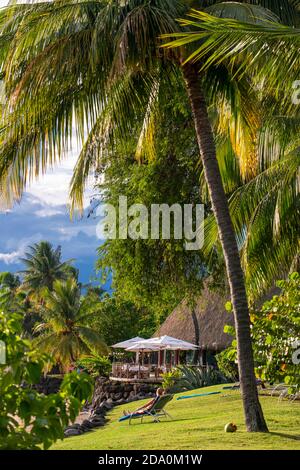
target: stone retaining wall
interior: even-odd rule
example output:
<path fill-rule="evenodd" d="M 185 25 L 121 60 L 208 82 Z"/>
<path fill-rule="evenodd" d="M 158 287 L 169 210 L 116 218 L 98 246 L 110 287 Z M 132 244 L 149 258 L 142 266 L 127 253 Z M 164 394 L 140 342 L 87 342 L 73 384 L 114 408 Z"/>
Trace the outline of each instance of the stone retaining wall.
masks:
<path fill-rule="evenodd" d="M 99 406 L 101 402 L 106 400 L 111 399 L 114 404 L 119 404 L 120 401 L 124 402 L 136 400 L 154 396 L 157 386 L 149 384 L 138 384 L 136 385 L 119 382 L 115 382 L 103 377 L 100 377 L 96 379 L 93 397 L 92 402 L 92 408 L 94 409 Z"/>
<path fill-rule="evenodd" d="M 91 405 L 90 406 L 90 413 L 89 417 L 80 423 L 76 423 L 71 425 L 66 428 L 64 433 L 65 437 L 80 435 L 93 429 L 99 427 L 104 426 L 107 420 L 105 416 L 107 412 L 111 410 L 115 406 L 126 404 L 131 402 L 147 398 L 151 398 L 155 396 L 157 385 L 145 384 L 138 384 L 136 385 L 111 381 L 107 378 L 103 377 L 98 377 L 95 382 L 95 386 Z"/>

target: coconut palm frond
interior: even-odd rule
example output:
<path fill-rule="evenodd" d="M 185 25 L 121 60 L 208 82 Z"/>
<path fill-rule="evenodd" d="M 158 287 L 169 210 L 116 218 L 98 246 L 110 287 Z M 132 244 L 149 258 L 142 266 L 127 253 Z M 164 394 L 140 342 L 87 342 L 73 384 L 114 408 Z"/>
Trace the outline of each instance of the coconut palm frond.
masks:
<path fill-rule="evenodd" d="M 243 22 L 235 19 L 213 16 L 203 11 L 192 10 L 188 15 L 189 19 L 180 20 L 181 26 L 187 28 L 187 32 L 175 33 L 171 37 L 175 39 L 163 46 L 170 48 L 182 47 L 188 44 L 195 43 L 195 50 L 187 57 L 187 61 L 199 62 L 199 69 L 204 71 L 213 65 L 223 64 L 236 70 L 235 74 L 238 78 L 249 72 L 255 75 L 258 83 L 263 82 L 265 89 L 272 89 L 282 100 L 282 109 L 291 112 L 295 106 L 291 103 L 292 85 L 298 79 L 300 70 L 300 63 L 297 44 L 300 43 L 300 29 L 290 27 L 268 20 L 256 22 Z M 282 89 L 282 83 L 285 83 L 285 90 Z"/>
<path fill-rule="evenodd" d="M 140 73 L 127 73 L 120 78 L 110 87 L 109 96 L 102 108 L 94 125 L 83 147 L 76 164 L 70 185 L 71 213 L 77 208 L 82 209 L 82 205 L 84 189 L 92 170 L 96 172 L 101 163 L 102 156 L 110 150 L 116 141 L 125 141 L 126 137 L 132 138 L 132 128 L 136 126 L 136 122 L 141 119 L 141 110 L 146 109 L 146 117 L 147 115 L 147 102 L 149 102 L 152 91 L 152 80 L 158 80 L 159 70 L 145 76 Z M 141 149 L 147 145 L 148 140 L 144 138 L 142 143 L 140 138 L 136 144 Z"/>
<path fill-rule="evenodd" d="M 262 120 L 265 113 L 265 109 L 259 95 L 255 89 L 255 84 L 250 76 L 245 76 L 237 81 L 234 76 L 234 71 L 229 70 L 222 66 L 212 66 L 207 72 L 203 81 L 207 94 L 208 104 L 214 107 L 216 116 L 214 124 L 216 137 L 218 140 L 220 136 L 228 136 L 231 142 L 232 148 L 236 156 L 239 160 L 239 167 L 242 179 L 246 181 L 257 175 L 258 169 L 258 162 L 257 141 Z"/>
<path fill-rule="evenodd" d="M 80 180 L 78 171 L 83 169 L 87 175 L 89 167 L 90 142 L 93 138 L 96 124 L 107 105 L 107 96 L 112 94 L 122 80 L 125 74 L 134 75 L 152 73 L 161 54 L 157 47 L 159 35 L 178 28 L 175 18 L 186 9 L 180 3 L 169 0 L 158 0 L 152 4 L 135 0 L 128 2 L 106 2 L 78 0 L 72 2 L 61 0 L 57 2 L 46 2 L 21 6 L 15 5 L 4 8 L 0 17 L 0 38 L 5 44 L 0 60 L 4 75 L 7 105 L 4 111 L 0 133 L 1 150 L 0 155 L 0 182 L 3 194 L 9 203 L 20 197 L 28 182 L 64 157 L 71 145 L 74 127 L 78 141 L 82 146 L 88 135 L 92 133 L 78 163 L 75 187 L 84 183 L 85 177 Z M 127 99 L 119 102 L 117 119 L 112 126 L 122 134 L 122 124 L 126 121 L 119 116 L 130 112 L 130 94 Z M 141 100 L 140 109 L 144 106 L 143 92 L 130 89 Z M 80 204 L 81 198 L 80 193 L 74 199 Z M 106 134 L 98 136 L 100 141 L 106 139 Z M 106 133 L 107 125 L 101 128 Z M 71 195 L 76 191 L 72 186 Z"/>
<path fill-rule="evenodd" d="M 70 268 L 71 270 L 73 260 L 69 260 L 62 262 L 61 257 L 61 251 L 60 247 L 55 248 L 48 242 L 42 241 L 27 248 L 29 249 L 25 254 L 25 258 L 21 258 L 22 263 L 25 265 L 25 269 L 19 272 L 23 275 L 23 288 L 39 292 L 44 288 L 52 289 L 53 284 L 56 279 L 67 279 L 70 275 Z"/>
<path fill-rule="evenodd" d="M 89 348 L 97 352 L 97 353 L 107 355 L 109 350 L 107 346 L 101 338 L 95 331 L 90 328 L 82 326 L 77 326 L 76 330 L 82 341 L 87 344 Z"/>
<path fill-rule="evenodd" d="M 299 249 L 299 206 L 300 202 L 299 185 L 299 175 L 300 159 L 298 150 L 273 164 L 245 185 L 238 188 L 229 199 L 231 216 L 242 252 L 242 259 L 249 291 L 253 297 L 258 295 L 268 288 L 279 273 L 286 273 Z M 208 254 L 218 242 L 218 235 L 217 224 L 212 214 L 205 220 L 205 250 Z"/>
<path fill-rule="evenodd" d="M 136 156 L 137 160 L 141 161 L 143 156 L 150 161 L 154 159 L 155 155 L 155 148 L 154 141 L 156 120 L 158 116 L 158 105 L 159 91 L 160 85 L 158 81 L 153 83 L 150 95 L 149 94 L 149 99 L 140 135 L 138 139 L 136 151 Z"/>

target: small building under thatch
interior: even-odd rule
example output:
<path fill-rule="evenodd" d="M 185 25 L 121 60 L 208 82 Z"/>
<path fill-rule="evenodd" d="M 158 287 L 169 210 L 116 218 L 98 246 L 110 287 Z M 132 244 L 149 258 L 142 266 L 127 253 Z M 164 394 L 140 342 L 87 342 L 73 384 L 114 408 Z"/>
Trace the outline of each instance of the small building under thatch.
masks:
<path fill-rule="evenodd" d="M 184 300 L 177 306 L 160 327 L 153 336 L 157 336 L 168 335 L 199 345 L 200 349 L 199 353 L 192 358 L 193 362 L 203 364 L 214 364 L 214 355 L 231 345 L 233 338 L 224 332 L 224 325 L 234 325 L 234 321 L 233 314 L 225 310 L 225 304 L 228 300 L 229 296 L 226 297 L 214 290 L 210 290 L 207 286 L 203 286 L 202 295 L 194 303 L 190 303 Z"/>

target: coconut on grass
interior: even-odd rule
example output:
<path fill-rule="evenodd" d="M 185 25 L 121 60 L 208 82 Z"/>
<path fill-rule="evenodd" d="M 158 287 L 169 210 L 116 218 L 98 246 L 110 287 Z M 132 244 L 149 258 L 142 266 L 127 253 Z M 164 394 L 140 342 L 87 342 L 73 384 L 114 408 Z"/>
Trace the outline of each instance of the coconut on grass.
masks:
<path fill-rule="evenodd" d="M 236 432 L 237 428 L 237 426 L 233 423 L 227 423 L 224 428 L 225 432 L 227 432 L 231 433 Z"/>

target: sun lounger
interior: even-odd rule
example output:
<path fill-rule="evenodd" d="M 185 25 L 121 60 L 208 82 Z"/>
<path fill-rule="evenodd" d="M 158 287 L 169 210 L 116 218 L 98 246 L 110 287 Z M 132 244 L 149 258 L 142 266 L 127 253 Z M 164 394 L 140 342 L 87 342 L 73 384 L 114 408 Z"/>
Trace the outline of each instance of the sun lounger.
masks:
<path fill-rule="evenodd" d="M 173 395 L 163 395 L 156 400 L 152 406 L 152 407 L 147 410 L 143 410 L 143 412 L 137 413 L 132 413 L 128 415 L 124 416 L 119 419 L 119 423 L 128 419 L 130 425 L 132 419 L 141 419 L 141 422 L 143 422 L 143 418 L 148 416 L 153 418 L 155 422 L 160 422 L 160 417 L 164 417 L 172 419 L 170 415 L 164 409 L 167 404 L 173 399 Z"/>

